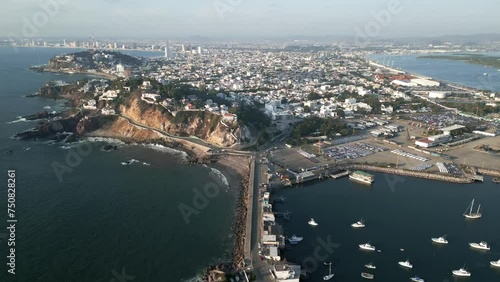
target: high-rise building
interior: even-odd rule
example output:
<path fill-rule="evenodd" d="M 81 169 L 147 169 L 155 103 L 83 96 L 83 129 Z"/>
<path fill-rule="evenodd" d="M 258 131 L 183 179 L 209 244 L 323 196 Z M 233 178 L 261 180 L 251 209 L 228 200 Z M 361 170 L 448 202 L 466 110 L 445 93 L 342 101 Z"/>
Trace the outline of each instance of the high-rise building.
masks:
<path fill-rule="evenodd" d="M 198 54 L 202 54 L 202 48 L 200 45 L 198 48 Z"/>
<path fill-rule="evenodd" d="M 183 43 L 182 45 L 181 49 L 182 47 L 182 52 L 185 53 L 186 51 L 185 45 Z"/>
<path fill-rule="evenodd" d="M 116 41 L 114 44 L 114 49 L 118 49 L 118 45 Z"/>

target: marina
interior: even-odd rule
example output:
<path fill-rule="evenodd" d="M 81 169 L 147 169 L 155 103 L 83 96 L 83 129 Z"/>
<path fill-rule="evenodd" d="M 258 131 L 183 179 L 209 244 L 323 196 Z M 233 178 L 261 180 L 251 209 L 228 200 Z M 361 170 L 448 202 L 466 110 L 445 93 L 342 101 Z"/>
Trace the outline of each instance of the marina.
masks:
<path fill-rule="evenodd" d="M 285 210 L 295 215 L 286 221 L 278 220 L 279 224 L 283 224 L 285 231 L 291 227 L 303 236 L 303 240 L 286 251 L 283 257 L 286 261 L 302 262 L 314 252 L 314 238 L 331 238 L 331 242 L 336 242 L 341 246 L 329 253 L 327 260 L 334 262 L 335 281 L 356 281 L 364 273 L 360 279 L 388 281 L 437 281 L 470 275 L 470 281 L 492 281 L 499 279 L 498 262 L 487 256 L 485 250 L 474 251 L 474 238 L 481 238 L 493 245 L 500 244 L 498 236 L 499 227 L 493 223 L 496 219 L 488 216 L 478 221 L 464 220 L 463 207 L 471 204 L 471 199 L 475 199 L 473 213 L 476 213 L 479 201 L 491 213 L 500 212 L 500 209 L 491 210 L 495 195 L 500 196 L 499 192 L 494 183 L 488 182 L 464 185 L 401 177 L 401 184 L 396 184 L 394 192 L 387 187 L 386 177 L 379 173 L 374 173 L 374 178 L 379 179 L 369 189 L 362 183 L 344 178 L 304 184 L 290 188 L 273 190 L 273 195 L 287 198 L 286 202 L 276 207 L 276 211 Z M 408 214 L 409 210 L 419 209 L 422 201 L 438 210 L 424 210 L 419 214 Z M 441 200 L 449 196 L 450 189 L 458 192 L 461 196 L 452 196 L 445 208 L 439 208 Z M 308 273 L 309 281 L 323 278 L 325 273 Z M 320 224 L 314 228 L 303 223 L 310 221 L 312 215 L 316 223 L 328 222 L 330 224 Z M 472 268 L 473 273 L 465 268 L 461 271 L 456 265 L 486 265 Z M 363 217 L 369 222 L 370 228 L 359 232 L 355 226 L 365 225 Z M 412 222 L 422 221 L 418 229 L 410 228 Z M 403 251 L 411 260 L 404 257 L 395 260 Z M 402 216 L 393 216 L 392 210 L 397 210 Z M 449 235 L 437 236 L 440 231 Z M 353 220 L 352 216 L 358 216 L 359 221 Z M 418 272 L 419 276 L 413 274 L 413 269 Z M 482 246 L 480 242 L 476 241 L 477 246 Z M 460 228 L 465 224 L 466 230 Z M 424 223 L 420 218 L 426 218 Z"/>

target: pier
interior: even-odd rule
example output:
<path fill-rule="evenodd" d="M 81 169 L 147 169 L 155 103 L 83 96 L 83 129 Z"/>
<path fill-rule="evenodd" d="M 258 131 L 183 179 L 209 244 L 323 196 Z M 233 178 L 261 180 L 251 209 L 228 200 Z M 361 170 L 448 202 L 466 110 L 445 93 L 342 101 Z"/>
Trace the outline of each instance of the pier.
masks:
<path fill-rule="evenodd" d="M 350 171 L 346 171 L 342 172 L 334 174 L 330 174 L 330 177 L 334 179 L 337 179 L 348 176 L 350 173 Z"/>

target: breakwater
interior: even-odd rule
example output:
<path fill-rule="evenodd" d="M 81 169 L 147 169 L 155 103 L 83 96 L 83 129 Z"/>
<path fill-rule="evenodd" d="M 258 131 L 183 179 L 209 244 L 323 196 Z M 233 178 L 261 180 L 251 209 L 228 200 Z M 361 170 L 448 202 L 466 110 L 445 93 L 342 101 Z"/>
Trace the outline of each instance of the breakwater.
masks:
<path fill-rule="evenodd" d="M 241 185 L 242 185 L 237 205 L 235 224 L 234 230 L 235 234 L 235 245 L 233 249 L 232 256 L 232 265 L 234 270 L 241 269 L 244 265 L 245 253 L 246 231 L 246 227 L 248 211 L 248 207 L 250 183 L 250 162 L 249 162 L 245 171 Z"/>
<path fill-rule="evenodd" d="M 349 170 L 363 170 L 367 171 L 380 172 L 390 174 L 405 176 L 413 177 L 446 182 L 465 184 L 473 183 L 472 179 L 468 177 L 463 177 L 447 175 L 437 174 L 425 172 L 404 170 L 403 169 L 389 168 L 379 167 L 370 165 L 356 164 L 346 164 L 341 167 L 342 169 Z"/>

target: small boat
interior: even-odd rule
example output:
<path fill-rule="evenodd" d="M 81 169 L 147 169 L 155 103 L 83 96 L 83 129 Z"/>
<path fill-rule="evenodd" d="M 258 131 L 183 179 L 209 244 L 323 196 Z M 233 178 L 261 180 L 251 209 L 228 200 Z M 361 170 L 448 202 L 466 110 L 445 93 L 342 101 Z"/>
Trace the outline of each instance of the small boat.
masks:
<path fill-rule="evenodd" d="M 295 235 L 291 236 L 293 237 L 288 238 L 289 243 L 293 245 L 294 245 L 302 241 L 303 239 L 303 237 L 298 237 Z"/>
<path fill-rule="evenodd" d="M 318 226 L 318 223 L 315 222 L 313 218 L 312 217 L 308 223 L 310 226 Z"/>
<path fill-rule="evenodd" d="M 365 265 L 366 268 L 371 269 L 376 269 L 376 267 L 371 261 L 370 263 Z"/>
<path fill-rule="evenodd" d="M 402 261 L 398 262 L 399 265 L 403 267 L 410 268 L 410 269 L 414 267 L 413 266 L 408 259 L 406 261 Z"/>
<path fill-rule="evenodd" d="M 448 241 L 446 239 L 446 235 L 444 235 L 444 236 L 436 238 L 431 238 L 432 242 L 439 244 L 448 244 Z"/>
<path fill-rule="evenodd" d="M 364 221 L 362 218 L 361 220 L 355 223 L 354 223 L 350 225 L 354 228 L 364 228 L 365 226 Z"/>
<path fill-rule="evenodd" d="M 477 210 L 474 214 L 473 212 L 474 200 L 474 198 L 471 203 L 466 210 L 463 215 L 468 219 L 477 219 L 481 218 L 482 214 L 480 213 L 480 209 L 481 205 L 480 203 Z"/>
<path fill-rule="evenodd" d="M 150 164 L 146 162 L 143 162 L 143 165 L 146 166 L 150 166 Z"/>
<path fill-rule="evenodd" d="M 500 178 L 494 178 L 491 180 L 495 183 L 500 183 Z"/>
<path fill-rule="evenodd" d="M 491 266 L 500 268 L 500 260 L 496 261 L 491 261 L 490 264 Z"/>
<path fill-rule="evenodd" d="M 371 251 L 375 251 L 376 248 L 369 243 L 367 243 L 359 245 L 359 248 L 363 250 Z"/>
<path fill-rule="evenodd" d="M 467 269 L 462 268 L 461 269 L 452 271 L 453 275 L 463 277 L 470 277 L 471 275 L 471 273 L 466 270 Z"/>
<path fill-rule="evenodd" d="M 424 279 L 421 278 L 417 276 L 415 276 L 409 279 L 412 281 L 415 282 L 424 282 Z"/>
<path fill-rule="evenodd" d="M 362 274 L 361 272 L 361 277 L 367 279 L 373 280 L 374 279 L 374 275 L 372 274 L 363 272 Z"/>
<path fill-rule="evenodd" d="M 485 250 L 490 250 L 490 246 L 487 244 L 488 243 L 483 241 L 479 243 L 469 243 L 469 246 L 474 249 Z"/>
<path fill-rule="evenodd" d="M 28 151 L 32 149 L 29 147 L 24 147 L 23 149 L 24 151 Z"/>
<path fill-rule="evenodd" d="M 328 263 L 329 267 L 329 274 L 324 276 L 323 279 L 324 280 L 326 281 L 332 279 L 334 276 L 335 275 L 331 273 L 331 267 L 332 263 L 330 262 Z"/>

